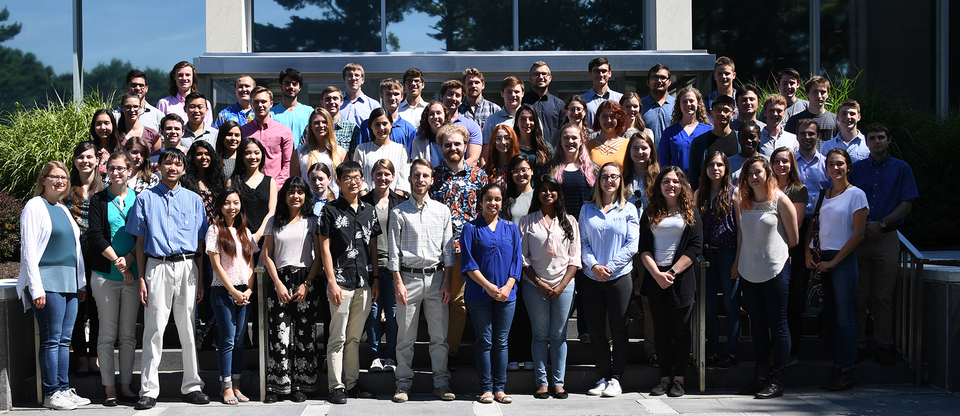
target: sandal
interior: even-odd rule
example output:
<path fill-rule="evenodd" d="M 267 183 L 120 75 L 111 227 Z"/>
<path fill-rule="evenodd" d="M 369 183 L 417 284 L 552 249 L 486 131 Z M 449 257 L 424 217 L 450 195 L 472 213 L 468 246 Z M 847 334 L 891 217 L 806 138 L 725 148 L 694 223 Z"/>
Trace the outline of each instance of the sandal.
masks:
<path fill-rule="evenodd" d="M 249 402 L 250 400 L 249 398 L 242 393 L 235 389 L 234 392 L 235 397 L 237 398 L 239 402 Z"/>
<path fill-rule="evenodd" d="M 511 396 L 504 394 L 499 396 L 494 396 L 494 399 L 498 402 L 502 404 L 507 404 L 512 403 L 513 400 Z"/>
<path fill-rule="evenodd" d="M 493 403 L 495 399 L 492 393 L 485 393 L 479 397 L 478 401 L 481 403 L 487 404 L 491 404 Z"/>
<path fill-rule="evenodd" d="M 221 380 L 222 403 L 228 405 L 238 405 L 239 401 L 238 397 L 234 396 L 228 397 L 226 395 L 227 392 L 233 394 L 233 390 L 232 381 L 228 380 Z"/>

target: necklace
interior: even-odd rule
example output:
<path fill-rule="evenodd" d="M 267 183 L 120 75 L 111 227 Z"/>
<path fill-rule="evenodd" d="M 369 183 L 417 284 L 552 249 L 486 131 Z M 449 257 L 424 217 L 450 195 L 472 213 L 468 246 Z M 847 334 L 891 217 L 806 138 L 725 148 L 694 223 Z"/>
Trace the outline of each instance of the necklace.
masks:
<path fill-rule="evenodd" d="M 832 196 L 829 198 L 834 198 L 839 196 L 843 194 L 846 190 L 852 186 L 852 185 L 848 183 L 839 193 Z M 832 192 L 835 190 L 831 189 L 831 193 Z"/>

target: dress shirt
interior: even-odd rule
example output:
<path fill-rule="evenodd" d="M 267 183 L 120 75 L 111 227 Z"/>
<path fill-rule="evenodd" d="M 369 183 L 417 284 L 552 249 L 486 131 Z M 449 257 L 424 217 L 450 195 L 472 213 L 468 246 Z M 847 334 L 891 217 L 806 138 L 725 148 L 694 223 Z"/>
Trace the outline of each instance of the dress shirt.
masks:
<path fill-rule="evenodd" d="M 343 118 L 340 119 L 334 123 L 334 132 L 339 146 L 347 151 L 347 155 L 351 155 L 359 142 L 359 137 L 360 133 L 359 126 L 350 121 Z"/>
<path fill-rule="evenodd" d="M 390 137 L 391 141 L 401 144 L 410 152 L 413 140 L 417 137 L 417 128 L 406 120 L 399 118 L 393 122 Z M 360 135 L 358 144 L 362 144 L 371 141 L 369 126 L 369 120 L 364 120 L 359 129 Z"/>
<path fill-rule="evenodd" d="M 451 121 L 451 124 L 458 124 L 466 127 L 468 131 L 470 136 L 467 144 L 471 144 L 482 145 L 483 143 L 482 132 L 480 126 L 475 122 L 465 117 L 464 114 L 460 113 L 457 118 Z"/>
<path fill-rule="evenodd" d="M 444 267 L 453 267 L 456 262 L 450 209 L 442 203 L 433 200 L 426 196 L 421 207 L 413 197 L 396 206 L 390 213 L 388 229 L 388 250 L 387 269 L 391 271 L 400 271 L 400 266 L 419 269 L 436 266 L 442 261 Z"/>
<path fill-rule="evenodd" d="M 543 212 L 539 210 L 521 218 L 518 225 L 522 241 L 523 267 L 532 267 L 537 276 L 552 287 L 560 283 L 566 273 L 568 266 L 574 266 L 581 269 L 581 246 L 578 223 L 571 215 L 567 214 L 567 219 L 572 227 L 573 235 L 572 241 L 567 239 L 556 216 L 548 227 Z M 532 280 L 524 276 L 529 283 L 536 284 Z"/>
<path fill-rule="evenodd" d="M 798 171 L 801 182 L 803 182 L 808 192 L 808 202 L 806 206 L 805 213 L 808 217 L 812 215 L 819 197 L 820 190 L 829 189 L 832 185 L 832 180 L 826 172 L 825 157 L 819 152 L 815 151 L 811 160 L 806 160 L 802 154 L 797 153 L 797 159 Z"/>
<path fill-rule="evenodd" d="M 245 110 L 240 107 L 239 102 L 238 102 L 230 106 L 221 110 L 217 117 L 214 127 L 218 129 L 227 121 L 235 121 L 241 126 L 242 126 L 254 120 L 255 116 L 254 112 L 252 110 L 252 106 Z M 213 110 L 208 108 L 208 112 Z"/>
<path fill-rule="evenodd" d="M 864 133 L 859 133 L 850 143 L 849 145 L 844 142 L 839 132 L 833 139 L 825 142 L 821 146 L 820 153 L 826 155 L 832 148 L 840 148 L 846 150 L 850 156 L 854 164 L 862 160 L 869 159 L 870 157 L 870 150 L 866 143 Z"/>
<path fill-rule="evenodd" d="M 605 214 L 595 203 L 588 203 L 581 210 L 579 222 L 582 250 L 582 264 L 584 274 L 591 279 L 597 280 L 592 270 L 595 265 L 603 265 L 611 269 L 610 280 L 628 275 L 633 269 L 633 256 L 638 253 L 639 243 L 639 219 L 636 207 L 628 202 L 620 209 L 612 208 Z"/>
<path fill-rule="evenodd" d="M 422 113 L 427 106 L 428 102 L 421 97 L 418 97 L 418 101 L 413 105 L 411 105 L 405 100 L 401 103 L 398 110 L 400 117 L 407 121 L 414 126 L 419 126 L 422 118 Z"/>
<path fill-rule="evenodd" d="M 649 94 L 641 99 L 642 117 L 647 128 L 652 129 L 655 146 L 659 145 L 662 134 L 671 124 L 676 98 L 667 94 L 662 105 Z"/>
<path fill-rule="evenodd" d="M 207 142 L 215 147 L 218 134 L 218 130 L 214 128 L 204 125 L 202 125 L 202 129 L 196 132 L 190 130 L 189 125 L 185 124 L 184 126 L 183 133 L 181 140 L 181 146 L 189 148 L 195 140 L 202 140 Z"/>
<path fill-rule="evenodd" d="M 483 144 L 487 144 L 490 142 L 493 131 L 498 125 L 505 125 L 513 129 L 515 122 L 515 116 L 510 116 L 506 109 L 501 109 L 487 117 L 487 121 L 482 128 L 482 140 Z M 544 137 L 553 137 L 544 135 Z"/>
<path fill-rule="evenodd" d="M 274 178 L 279 190 L 290 174 L 291 157 L 294 146 L 293 134 L 289 128 L 268 116 L 263 122 L 253 121 L 245 125 L 241 129 L 242 136 L 256 138 L 262 143 L 266 151 L 263 173 Z"/>
<path fill-rule="evenodd" d="M 776 137 L 772 136 L 768 129 L 762 128 L 760 136 L 760 143 L 758 147 L 758 152 L 764 155 L 769 161 L 775 149 L 781 147 L 787 147 L 794 151 L 795 156 L 799 151 L 799 143 L 795 134 L 787 132 L 782 127 L 780 130 L 780 134 Z"/>
<path fill-rule="evenodd" d="M 549 90 L 545 91 L 544 95 L 539 95 L 531 89 L 530 91 L 526 92 L 522 100 L 523 104 L 532 104 L 537 111 L 540 120 L 544 135 L 548 140 L 553 138 L 555 133 L 562 125 L 565 119 L 565 106 L 564 101 L 554 95 L 549 93 Z M 489 139 L 488 135 L 485 140 Z"/>
<path fill-rule="evenodd" d="M 348 120 L 359 126 L 365 120 L 369 118 L 371 112 L 375 109 L 381 107 L 378 101 L 367 96 L 360 90 L 355 100 L 349 100 L 344 93 L 344 101 L 341 105 L 340 112 L 340 117 Z"/>
<path fill-rule="evenodd" d="M 517 225 L 512 222 L 499 218 L 493 231 L 483 216 L 480 216 L 464 225 L 460 240 L 460 244 L 463 249 L 461 256 L 461 271 L 465 275 L 470 271 L 477 270 L 489 281 L 499 288 L 505 286 L 511 277 L 516 280 L 507 301 L 515 301 L 518 285 L 522 271 L 522 262 L 521 239 Z M 469 302 L 489 302 L 494 301 L 480 285 L 468 276 L 464 291 L 465 300 Z"/>
<path fill-rule="evenodd" d="M 485 124 L 485 120 L 491 115 L 502 109 L 500 106 L 490 101 L 484 99 L 482 95 L 478 98 L 476 108 L 472 110 L 466 98 L 459 108 L 458 113 L 467 119 L 474 121 L 481 129 Z"/>
<path fill-rule="evenodd" d="M 305 131 L 308 127 L 309 119 L 314 110 L 312 107 L 298 102 L 296 106 L 289 110 L 280 103 L 271 108 L 270 113 L 273 118 L 282 124 L 286 125 L 292 131 L 296 146 L 300 145 L 305 135 Z"/>
<path fill-rule="evenodd" d="M 156 108 L 166 115 L 172 113 L 178 114 L 185 122 L 188 117 L 185 110 L 185 104 L 184 97 L 178 93 L 176 96 L 168 96 L 163 98 L 158 101 Z M 212 111 L 207 111 L 204 121 L 204 124 L 208 126 L 212 125 L 213 120 Z M 205 100 L 207 109 L 211 109 L 212 107 L 209 100 Z"/>
<path fill-rule="evenodd" d="M 476 217 L 477 213 L 476 209 L 479 190 L 488 183 L 487 175 L 482 169 L 464 164 L 462 170 L 454 172 L 444 163 L 434 168 L 433 174 L 434 182 L 430 194 L 431 198 L 449 207 L 451 214 L 455 252 L 460 254 L 459 238 L 464 224 Z"/>
<path fill-rule="evenodd" d="M 588 92 L 582 94 L 582 98 L 586 101 L 586 112 L 584 120 L 584 125 L 592 128 L 594 119 L 595 116 L 600 104 L 608 100 L 612 100 L 618 103 L 622 97 L 622 94 L 609 88 L 607 90 L 603 95 L 598 94 L 592 87 Z"/>
<path fill-rule="evenodd" d="M 148 256 L 163 257 L 181 254 L 197 253 L 200 242 L 205 240 L 207 229 L 206 211 L 202 200 L 199 195 L 180 186 L 176 186 L 172 191 L 164 183 L 160 183 L 138 195 L 127 220 L 126 231 L 131 235 L 144 238 L 143 250 Z"/>
<path fill-rule="evenodd" d="M 378 222 L 375 208 L 369 204 L 358 200 L 358 207 L 355 211 L 344 198 L 340 197 L 324 205 L 316 232 L 321 236 L 329 238 L 329 249 L 333 264 L 333 271 L 337 284 L 348 289 L 356 289 L 370 286 L 370 279 L 377 277 L 372 275 L 373 267 L 371 262 L 372 258 L 369 245 L 372 238 L 376 237 L 382 232 Z"/>
<path fill-rule="evenodd" d="M 855 163 L 849 177 L 851 184 L 864 191 L 868 201 L 869 209 L 867 221 L 879 221 L 894 210 L 901 202 L 913 200 L 919 196 L 913 172 L 910 166 L 904 161 L 887 155 L 884 159 L 878 161 L 871 157 Z M 902 217 L 899 221 L 886 223 L 887 227 L 901 224 L 905 221 Z"/>

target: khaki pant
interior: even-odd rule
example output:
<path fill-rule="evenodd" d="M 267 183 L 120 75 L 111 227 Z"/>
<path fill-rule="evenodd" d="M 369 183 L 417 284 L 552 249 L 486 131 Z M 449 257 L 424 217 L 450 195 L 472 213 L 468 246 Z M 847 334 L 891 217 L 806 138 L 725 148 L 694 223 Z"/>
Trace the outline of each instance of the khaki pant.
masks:
<path fill-rule="evenodd" d="M 451 299 L 449 303 L 449 321 L 447 341 L 449 345 L 449 355 L 456 356 L 458 352 L 461 341 L 466 319 L 466 308 L 464 294 L 465 283 L 467 278 L 461 271 L 461 260 L 460 255 L 457 255 L 453 275 L 451 281 Z"/>
<path fill-rule="evenodd" d="M 328 377 L 329 391 L 339 388 L 351 389 L 356 386 L 359 375 L 359 345 L 366 320 L 371 310 L 371 288 L 367 287 L 354 289 L 340 288 L 344 298 L 338 308 L 330 302 L 331 319 L 327 349 Z"/>
<path fill-rule="evenodd" d="M 856 250 L 859 266 L 859 278 L 856 296 L 855 311 L 856 320 L 859 331 L 859 338 L 858 347 L 862 349 L 865 345 L 865 330 L 868 320 L 868 309 L 874 320 L 873 335 L 876 346 L 893 345 L 893 298 L 899 266 L 899 243 L 898 232 L 886 232 L 881 240 L 865 239 Z"/>
<path fill-rule="evenodd" d="M 407 292 L 407 306 L 397 304 L 396 316 L 398 327 L 397 346 L 396 350 L 398 363 L 395 373 L 397 380 L 396 384 L 398 388 L 408 390 L 412 389 L 414 372 L 411 367 L 414 355 L 414 345 L 417 337 L 420 313 L 421 309 L 427 322 L 430 339 L 429 352 L 435 388 L 449 385 L 450 374 L 448 370 L 448 353 L 447 336 L 449 316 L 449 309 L 442 302 L 440 291 L 444 276 L 443 268 L 431 274 L 420 274 L 401 272 L 401 277 Z"/>

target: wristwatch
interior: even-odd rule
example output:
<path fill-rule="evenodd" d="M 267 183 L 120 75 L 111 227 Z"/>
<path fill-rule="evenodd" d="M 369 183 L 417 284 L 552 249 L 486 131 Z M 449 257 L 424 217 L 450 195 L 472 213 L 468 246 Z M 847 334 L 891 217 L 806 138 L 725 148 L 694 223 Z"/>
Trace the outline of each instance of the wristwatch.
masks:
<path fill-rule="evenodd" d="M 668 270 L 668 274 L 669 273 L 675 276 L 677 275 L 677 273 L 672 267 Z"/>
<path fill-rule="evenodd" d="M 882 218 L 879 222 L 880 227 L 883 228 L 887 228 L 887 224 L 885 220 L 883 219 Z"/>

